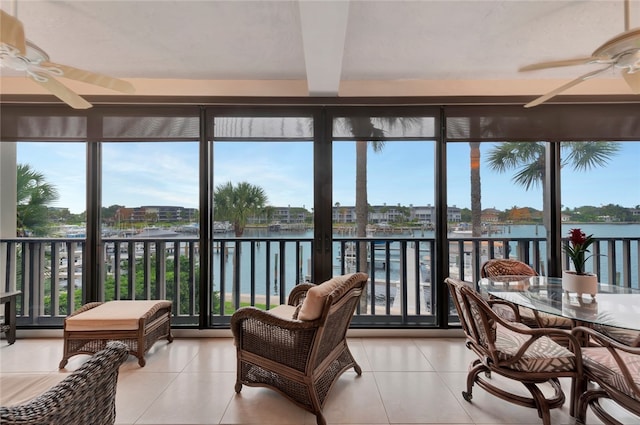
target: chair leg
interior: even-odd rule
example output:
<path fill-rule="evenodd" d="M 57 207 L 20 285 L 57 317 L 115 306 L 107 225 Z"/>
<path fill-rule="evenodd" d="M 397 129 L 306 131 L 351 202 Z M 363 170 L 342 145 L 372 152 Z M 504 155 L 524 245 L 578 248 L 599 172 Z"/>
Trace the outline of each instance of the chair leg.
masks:
<path fill-rule="evenodd" d="M 317 421 L 317 425 L 326 425 L 326 421 L 322 413 L 317 413 L 316 415 Z"/>
<path fill-rule="evenodd" d="M 544 425 L 551 425 L 550 414 L 550 410 L 548 402 L 544 395 L 537 385 L 532 383 L 525 383 L 524 386 L 528 389 L 531 394 L 537 409 L 539 417 L 541 418 Z"/>
<path fill-rule="evenodd" d="M 472 398 L 472 388 L 477 379 L 477 377 L 482 371 L 486 372 L 487 370 L 486 366 L 480 362 L 480 360 L 476 359 L 470 364 L 469 371 L 467 377 L 467 386 L 466 391 L 462 392 L 463 399 L 468 402 L 471 402 Z"/>
<path fill-rule="evenodd" d="M 609 395 L 603 390 L 593 390 L 585 392 L 581 398 L 581 409 L 578 420 L 581 420 L 578 423 L 584 424 L 586 419 L 586 413 L 589 406 L 590 406 L 593 413 L 603 422 L 610 425 L 624 425 L 609 414 L 600 404 L 600 399 L 604 398 L 609 400 Z"/>

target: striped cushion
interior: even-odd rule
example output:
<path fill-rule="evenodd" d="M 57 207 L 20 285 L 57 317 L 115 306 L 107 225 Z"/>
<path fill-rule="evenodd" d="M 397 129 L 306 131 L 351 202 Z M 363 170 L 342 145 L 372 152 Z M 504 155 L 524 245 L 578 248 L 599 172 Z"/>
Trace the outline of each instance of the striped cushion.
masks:
<path fill-rule="evenodd" d="M 633 347 L 640 347 L 640 332 L 636 331 L 618 328 L 610 326 L 601 325 L 596 327 L 596 330 L 617 341 L 623 344 Z"/>
<path fill-rule="evenodd" d="M 640 394 L 634 392 L 628 383 L 624 381 L 620 368 L 611 354 L 605 347 L 590 347 L 582 349 L 583 367 L 598 379 L 637 400 L 640 401 Z M 627 366 L 636 386 L 640 387 L 640 356 L 621 351 L 617 351 L 625 365 Z"/>
<path fill-rule="evenodd" d="M 516 317 L 514 312 L 513 309 L 503 304 L 495 304 L 491 306 L 492 310 L 500 317 L 505 320 L 511 322 L 516 322 Z"/>
<path fill-rule="evenodd" d="M 576 362 L 574 354 L 566 348 L 558 344 L 548 337 L 541 337 L 534 342 L 527 350 L 518 362 L 507 366 L 512 369 L 520 371 L 535 372 L 554 372 L 571 371 L 575 370 Z M 508 361 L 517 353 L 524 343 L 530 339 L 529 335 L 521 334 L 506 328 L 498 323 L 496 329 L 497 332 L 495 345 L 498 352 L 498 357 L 502 360 Z M 526 325 L 513 323 L 513 325 L 525 329 Z"/>
<path fill-rule="evenodd" d="M 495 340 L 496 327 L 496 323 L 493 318 L 485 314 L 481 309 L 486 305 L 479 306 L 476 301 L 469 297 L 469 307 L 473 321 L 477 326 L 478 335 L 474 335 L 482 345 L 486 347 L 488 346 L 489 342 Z M 487 319 L 488 327 L 484 327 L 482 319 L 483 317 Z"/>

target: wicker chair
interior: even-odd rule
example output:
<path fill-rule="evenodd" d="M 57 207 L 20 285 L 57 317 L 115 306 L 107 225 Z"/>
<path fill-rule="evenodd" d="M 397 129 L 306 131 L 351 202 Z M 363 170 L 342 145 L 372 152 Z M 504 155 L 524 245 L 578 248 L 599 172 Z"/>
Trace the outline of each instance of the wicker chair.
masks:
<path fill-rule="evenodd" d="M 595 415 L 607 424 L 623 425 L 606 411 L 600 403 L 600 399 L 609 399 L 637 416 L 640 422 L 640 347 L 632 347 L 621 343 L 593 329 L 579 326 L 573 329 L 572 333 L 579 339 L 590 341 L 591 345 L 582 349 L 583 368 L 585 379 L 582 383 L 581 394 L 577 406 L 577 413 L 576 418 L 578 423 L 584 423 L 588 407 L 590 405 Z M 589 386 L 589 382 L 597 384 L 597 386 Z"/>
<path fill-rule="evenodd" d="M 108 343 L 105 349 L 98 352 L 63 380 L 42 394 L 22 404 L 0 408 L 0 424 L 65 425 L 112 425 L 115 421 L 115 399 L 118 374 L 120 365 L 128 358 L 128 351 L 126 345 L 120 342 L 114 341 Z"/>
<path fill-rule="evenodd" d="M 490 259 L 483 264 L 481 268 L 481 278 L 487 278 L 505 276 L 538 276 L 537 272 L 527 264 L 521 261 L 513 259 Z M 520 320 L 528 326 L 540 328 L 552 327 L 566 329 L 571 329 L 574 325 L 573 321 L 567 318 L 533 310 L 525 307 L 519 307 Z"/>
<path fill-rule="evenodd" d="M 352 366 L 359 376 L 362 372 L 347 346 L 346 334 L 363 289 L 369 277 L 363 272 L 335 277 L 321 285 L 301 284 L 293 288 L 288 298 L 288 305 L 280 306 L 266 312 L 252 307 L 244 307 L 236 311 L 231 318 L 231 326 L 237 351 L 237 378 L 235 389 L 239 394 L 243 385 L 267 387 L 277 391 L 299 406 L 316 415 L 318 425 L 327 424 L 321 410 L 332 386 L 339 376 Z M 312 307 L 311 303 L 316 303 L 317 311 Z"/>
<path fill-rule="evenodd" d="M 551 425 L 550 409 L 562 406 L 566 397 L 559 382 L 559 377 L 570 377 L 572 381 L 570 403 L 570 414 L 574 414 L 576 402 L 576 390 L 581 384 L 582 369 L 579 342 L 569 331 L 552 328 L 532 329 L 521 323 L 510 322 L 503 319 L 492 310 L 490 301 L 485 300 L 466 283 L 457 279 L 447 278 L 446 282 L 455 305 L 465 334 L 467 347 L 476 353 L 478 358 L 470 364 L 467 379 L 467 388 L 462 393 L 464 400 L 471 402 L 473 385 L 477 384 L 491 394 L 515 404 L 536 409 L 544 425 Z M 498 386 L 488 378 L 494 373 L 522 384 L 531 394 L 530 398 Z M 545 396 L 537 384 L 549 382 L 554 391 L 553 395 Z M 555 335 L 562 335 L 570 341 L 569 349 L 550 339 Z"/>

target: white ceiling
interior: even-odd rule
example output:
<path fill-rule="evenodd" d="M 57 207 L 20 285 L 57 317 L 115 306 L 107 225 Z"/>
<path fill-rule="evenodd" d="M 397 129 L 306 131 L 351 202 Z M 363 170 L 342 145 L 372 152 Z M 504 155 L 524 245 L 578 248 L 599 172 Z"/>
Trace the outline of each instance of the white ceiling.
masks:
<path fill-rule="evenodd" d="M 255 1 L 71 0 L 0 0 L 0 8 L 12 14 L 17 5 L 17 16 L 23 22 L 27 38 L 50 54 L 51 61 L 127 79 L 135 85 L 138 94 L 191 95 L 376 96 L 504 95 L 540 95 L 598 66 L 585 65 L 524 73 L 517 72 L 519 67 L 535 62 L 588 56 L 601 44 L 624 30 L 624 0 L 547 1 L 535 0 L 506 1 L 488 0 L 461 1 L 343 0 Z M 632 94 L 621 77 L 609 71 L 566 92 L 570 94 Z M 44 93 L 38 85 L 3 68 L 0 90 L 3 94 Z M 61 80 L 82 94 L 106 94 L 111 92 L 85 84 Z M 640 0 L 630 0 L 630 27 L 640 27 Z"/>

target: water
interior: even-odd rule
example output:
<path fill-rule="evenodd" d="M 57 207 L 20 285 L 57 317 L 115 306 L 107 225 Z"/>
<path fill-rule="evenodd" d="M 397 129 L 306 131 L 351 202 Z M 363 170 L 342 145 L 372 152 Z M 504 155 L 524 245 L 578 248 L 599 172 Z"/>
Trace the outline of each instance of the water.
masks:
<path fill-rule="evenodd" d="M 270 242 L 269 270 L 267 270 L 267 242 L 263 242 L 255 249 L 255 266 L 256 294 L 263 295 L 268 292 L 273 295 L 279 295 L 282 291 L 286 295 L 296 283 L 296 272 L 298 271 L 303 280 L 311 275 L 311 247 L 310 242 L 302 242 L 300 257 L 296 258 L 295 244 L 287 243 L 285 253 L 284 288 L 281 287 L 283 276 L 278 275 L 281 255 L 278 242 Z M 640 237 L 640 224 L 572 224 L 562 224 L 563 237 L 566 237 L 572 228 L 580 228 L 587 234 L 592 234 L 597 238 Z M 542 225 L 505 225 L 497 227 L 501 232 L 492 235 L 493 238 L 545 238 L 546 232 Z M 220 290 L 220 262 L 223 261 L 226 270 L 225 291 L 231 292 L 233 275 L 233 250 L 228 256 L 214 251 L 214 290 Z M 313 230 L 294 232 L 270 232 L 265 229 L 246 229 L 244 238 L 313 239 Z M 251 252 L 249 243 L 243 243 L 241 254 L 241 293 L 249 293 L 251 286 Z M 407 234 L 376 235 L 375 239 L 381 239 L 398 237 L 435 238 L 434 231 L 417 229 Z M 399 278 L 398 243 L 392 243 L 391 247 L 390 280 L 396 282 Z M 637 245 L 632 243 L 631 265 L 632 286 L 638 287 L 638 258 Z M 333 241 L 333 274 L 340 274 L 340 242 Z M 375 267 L 376 282 L 386 279 L 386 271 L 379 259 L 384 255 L 383 251 L 376 256 Z M 616 246 L 617 265 L 620 273 L 622 261 L 622 249 L 619 242 Z M 602 282 L 607 275 L 607 258 L 601 258 Z M 546 243 L 541 243 L 541 258 L 546 258 Z M 217 235 L 218 239 L 233 238 L 233 234 L 228 233 L 223 235 Z M 601 253 L 607 253 L 607 246 L 603 241 L 601 245 Z M 587 271 L 592 270 L 592 260 L 587 261 Z M 335 233 L 334 238 L 354 237 Z M 511 248 L 512 259 L 516 252 L 514 243 Z M 449 237 L 455 239 L 455 234 Z"/>

